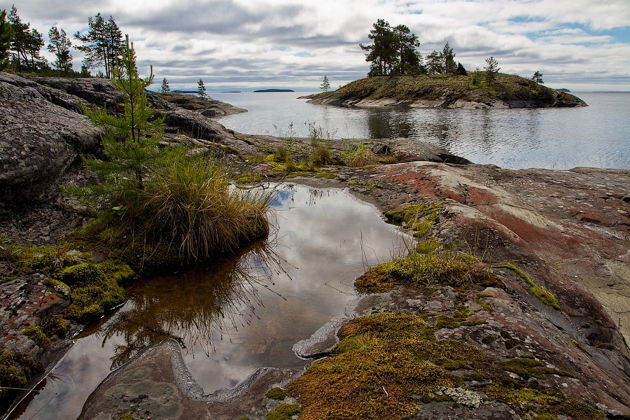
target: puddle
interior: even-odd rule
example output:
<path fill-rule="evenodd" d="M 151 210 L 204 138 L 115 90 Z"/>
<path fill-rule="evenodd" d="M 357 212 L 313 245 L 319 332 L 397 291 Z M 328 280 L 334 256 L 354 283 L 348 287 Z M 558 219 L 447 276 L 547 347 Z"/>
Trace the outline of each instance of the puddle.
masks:
<path fill-rule="evenodd" d="M 261 367 L 300 367 L 308 363 L 297 357 L 291 349 L 295 343 L 309 337 L 331 318 L 343 315 L 346 304 L 354 297 L 353 280 L 371 266 L 401 253 L 405 237 L 394 227 L 385 223 L 376 208 L 353 197 L 347 191 L 336 189 L 317 189 L 299 185 L 281 184 L 276 191 L 271 217 L 274 227 L 272 237 L 266 242 L 252 247 L 236 257 L 182 274 L 157 277 L 136 283 L 128 291 L 129 301 L 110 319 L 77 340 L 18 418 L 27 419 L 35 418 L 58 419 L 76 418 L 89 395 L 107 375 L 139 352 L 168 337 L 176 339 L 183 347 L 183 358 L 192 376 L 206 393 L 235 386 Z"/>

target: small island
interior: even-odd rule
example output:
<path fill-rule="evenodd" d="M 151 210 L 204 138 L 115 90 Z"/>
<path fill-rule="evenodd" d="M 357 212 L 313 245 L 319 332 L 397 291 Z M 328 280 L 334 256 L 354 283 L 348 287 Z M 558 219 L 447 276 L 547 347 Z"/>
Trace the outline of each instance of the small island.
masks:
<path fill-rule="evenodd" d="M 303 97 L 310 103 L 365 108 L 395 106 L 404 106 L 422 108 L 465 108 L 469 109 L 492 108 L 538 108 L 587 106 L 584 101 L 562 90 L 554 90 L 543 85 L 543 74 L 538 70 L 528 79 L 520 76 L 500 73 L 499 62 L 493 57 L 486 58 L 484 70 L 467 71 L 463 65 L 455 60 L 456 54 L 447 41 L 441 51 L 433 51 L 423 57 L 418 50 L 421 41 L 406 25 L 391 26 L 386 20 L 378 19 L 367 37 L 373 42 L 368 45 L 359 45 L 366 53 L 366 61 L 370 63 L 368 77 L 350 83 L 332 92 L 328 91 L 330 84 L 326 76 L 321 85 L 322 93 Z"/>
<path fill-rule="evenodd" d="M 290 92 L 294 92 L 294 90 L 290 89 L 277 89 L 271 88 L 273 89 L 265 89 L 255 90 L 252 92 L 257 93 L 279 93 Z"/>

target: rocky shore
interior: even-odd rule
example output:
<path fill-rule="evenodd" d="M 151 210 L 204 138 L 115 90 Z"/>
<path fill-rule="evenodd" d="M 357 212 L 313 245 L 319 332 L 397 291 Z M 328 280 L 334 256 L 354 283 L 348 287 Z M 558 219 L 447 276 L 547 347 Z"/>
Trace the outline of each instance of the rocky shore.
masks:
<path fill-rule="evenodd" d="M 439 282 L 420 285 L 403 281 L 395 264 L 370 270 L 356 285 L 368 284 L 361 299 L 347 310 L 347 319 L 334 322 L 298 349 L 301 356 L 321 358 L 305 372 L 263 368 L 237 389 L 206 395 L 194 384 L 181 360 L 178 344 L 168 340 L 114 371 L 85 403 L 82 418 L 118 418 L 126 414 L 156 418 L 289 418 L 301 409 L 302 418 L 383 418 L 383 409 L 394 418 L 441 419 L 451 416 L 481 419 L 506 418 L 622 418 L 630 416 L 630 313 L 630 195 L 630 171 L 587 168 L 557 171 L 539 169 L 509 170 L 489 165 L 476 165 L 432 145 L 401 139 L 357 141 L 350 145 L 370 158 L 355 165 L 342 160 L 348 146 L 325 141 L 331 157 L 322 169 L 292 168 L 268 158 L 287 142 L 283 139 L 234 133 L 206 116 L 236 112 L 231 106 L 172 96 L 150 95 L 151 101 L 167 123 L 165 142 L 185 143 L 197 152 L 222 159 L 235 177 L 245 182 L 286 179 L 324 187 L 344 187 L 380 208 L 390 219 L 416 235 L 423 253 L 438 260 L 459 252 L 468 277 L 482 280 Z M 92 217 L 60 194 L 60 184 L 86 182 L 91 176 L 81 165 L 79 154 L 99 155 L 99 132 L 81 113 L 81 106 L 96 104 L 117 113 L 118 95 L 108 82 L 100 79 L 23 78 L 0 72 L 0 124 L 11 129 L 0 132 L 0 227 L 2 251 L 13 245 L 53 245 Z M 43 341 L 22 331 L 56 315 L 71 303 L 69 297 L 47 282 L 45 273 L 21 273 L 12 260 L 0 252 L 2 351 L 20 355 L 41 364 L 29 376 L 31 386 L 65 349 L 80 323 L 69 323 L 64 334 L 51 329 Z M 308 139 L 293 139 L 294 150 L 307 154 L 318 146 Z M 375 404 L 369 408 L 353 401 L 354 395 L 369 397 Z M 413 222 L 403 216 L 410 205 L 416 210 Z M 356 342 L 374 345 L 365 355 Z M 267 391 L 273 387 L 283 387 L 280 397 Z M 69 250 L 64 250 L 63 258 L 80 258 Z M 383 366 L 387 372 L 373 371 L 370 366 Z M 407 342 L 406 348 L 396 348 L 395 342 Z M 328 375 L 338 369 L 334 380 Z M 351 364 L 356 370 L 344 371 Z"/>

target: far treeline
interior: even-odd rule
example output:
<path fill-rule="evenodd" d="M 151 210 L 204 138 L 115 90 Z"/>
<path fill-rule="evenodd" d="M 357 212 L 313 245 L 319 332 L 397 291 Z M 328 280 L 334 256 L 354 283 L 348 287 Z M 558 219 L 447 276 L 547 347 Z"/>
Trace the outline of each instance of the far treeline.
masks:
<path fill-rule="evenodd" d="M 372 63 L 367 77 L 382 76 L 413 75 L 427 74 L 434 75 L 468 75 L 467 71 L 461 63 L 455 61 L 456 55 L 447 41 L 441 51 L 433 51 L 424 58 L 418 50 L 420 42 L 417 36 L 405 25 L 399 25 L 392 27 L 386 20 L 380 19 L 374 23 L 368 38 L 373 42 L 368 45 L 359 44 L 366 53 L 366 61 Z M 486 83 L 493 83 L 500 69 L 497 60 L 493 57 L 489 57 L 484 68 Z M 536 71 L 531 79 L 538 83 L 543 83 L 541 71 Z M 472 78 L 478 79 L 480 70 L 478 68 Z"/>
<path fill-rule="evenodd" d="M 14 5 L 10 11 L 0 10 L 0 70 L 7 69 L 11 71 L 53 75 L 91 77 L 90 69 L 99 68 L 104 69 L 104 73 L 100 72 L 97 76 L 111 78 L 113 74 L 113 64 L 125 45 L 121 30 L 111 16 L 106 20 L 99 12 L 96 16 L 88 18 L 88 31 L 84 33 L 77 32 L 72 36 L 80 43 L 74 47 L 85 54 L 81 71 L 77 72 L 73 70 L 73 58 L 71 52 L 73 45 L 70 37 L 63 28 L 53 26 L 48 33 L 49 42 L 46 49 L 55 55 L 55 61 L 50 63 L 40 54 L 45 45 L 42 33 L 31 27 L 29 22 L 23 22 Z"/>

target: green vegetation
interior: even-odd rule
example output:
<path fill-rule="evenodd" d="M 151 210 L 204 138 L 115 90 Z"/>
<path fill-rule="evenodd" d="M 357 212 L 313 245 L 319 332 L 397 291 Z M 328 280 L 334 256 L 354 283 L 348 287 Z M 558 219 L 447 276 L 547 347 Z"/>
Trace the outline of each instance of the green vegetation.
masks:
<path fill-rule="evenodd" d="M 379 313 L 353 320 L 345 324 L 338 333 L 340 340 L 331 357 L 315 361 L 302 376 L 287 386 L 290 394 L 298 398 L 302 406 L 301 420 L 349 418 L 374 419 L 405 419 L 422 410 L 420 401 L 424 403 L 449 399 L 442 391 L 444 387 L 465 387 L 468 381 L 477 381 L 476 390 L 486 394 L 488 400 L 506 403 L 521 415 L 546 416 L 566 415 L 579 420 L 603 419 L 603 413 L 586 404 L 566 397 L 558 386 L 534 389 L 526 379 L 512 379 L 507 372 L 522 366 L 524 358 L 497 363 L 486 356 L 482 350 L 461 340 L 437 340 L 434 333 L 438 329 L 466 325 L 467 309 L 459 308 L 452 317 L 438 317 L 433 328 L 425 316 L 390 313 Z M 541 363 L 530 358 L 525 370 L 534 378 L 542 378 L 550 374 L 571 375 L 565 372 L 543 368 Z M 450 372 L 461 369 L 474 372 L 463 376 Z"/>
<path fill-rule="evenodd" d="M 505 263 L 494 266 L 497 268 L 504 268 L 509 269 L 513 271 L 530 286 L 529 292 L 544 304 L 552 307 L 559 310 L 560 306 L 559 302 L 555 295 L 548 290 L 544 288 L 539 286 L 523 271 L 517 267 L 509 263 Z"/>
<path fill-rule="evenodd" d="M 198 82 L 198 87 L 197 94 L 202 98 L 207 98 L 207 95 L 205 85 L 202 79 L 201 78 Z"/>
<path fill-rule="evenodd" d="M 86 69 L 103 66 L 105 72 L 105 77 L 110 78 L 115 76 L 114 70 L 118 64 L 117 57 L 124 52 L 125 45 L 123 44 L 122 33 L 114 20 L 111 16 L 106 21 L 99 12 L 96 16 L 88 18 L 88 31 L 83 34 L 76 32 L 74 36 L 79 41 L 84 44 L 76 48 L 84 53 L 85 57 L 83 62 Z"/>
<path fill-rule="evenodd" d="M 457 287 L 472 284 L 487 286 L 498 284 L 496 278 L 488 268 L 473 256 L 451 252 L 424 254 L 411 252 L 408 256 L 384 263 L 371 268 L 355 281 L 356 288 L 363 293 L 370 293 L 386 291 L 400 285 L 414 286 L 418 287 L 439 284 Z"/>
<path fill-rule="evenodd" d="M 534 359 L 521 357 L 504 361 L 500 363 L 502 368 L 507 371 L 513 372 L 521 376 L 525 379 L 533 378 L 540 379 L 545 379 L 549 375 L 556 375 L 568 377 L 576 377 L 569 372 L 568 372 L 546 367 L 539 361 Z"/>
<path fill-rule="evenodd" d="M 40 364 L 25 356 L 18 354 L 7 352 L 0 352 L 0 408 L 4 408 L 18 392 L 26 387 L 32 377 L 44 371 Z"/>
<path fill-rule="evenodd" d="M 330 88 L 330 83 L 326 75 L 325 75 L 319 88 L 325 92 L 329 92 L 328 91 Z"/>
<path fill-rule="evenodd" d="M 301 410 L 300 406 L 295 404 L 280 404 L 275 410 L 269 413 L 265 416 L 265 420 L 291 420 L 294 415 L 300 414 Z"/>
<path fill-rule="evenodd" d="M 138 271 L 145 267 L 186 264 L 208 259 L 221 253 L 233 252 L 244 243 L 268 235 L 268 223 L 265 216 L 268 205 L 268 196 L 249 192 L 235 191 L 230 188 L 229 179 L 216 162 L 200 157 L 188 157 L 184 147 L 159 149 L 158 145 L 163 133 L 163 120 L 154 118 L 154 111 L 148 107 L 145 89 L 153 80 L 152 74 L 145 79 L 139 78 L 133 46 L 128 39 L 121 49 L 121 58 L 114 67 L 112 84 L 121 91 L 124 99 L 124 114 L 120 116 L 111 115 L 104 109 L 91 109 L 86 112 L 91 119 L 105 128 L 104 147 L 108 160 L 84 159 L 85 164 L 99 176 L 101 184 L 80 188 L 68 188 L 68 192 L 79 197 L 88 205 L 101 212 L 101 216 L 85 233 L 90 232 L 114 250 L 117 257 L 130 263 Z"/>
<path fill-rule="evenodd" d="M 410 74 L 417 74 L 425 72 L 420 54 L 415 50 L 420 44 L 416 35 L 412 33 L 408 27 L 404 25 L 398 25 L 392 28 L 388 22 L 382 19 L 378 19 L 373 25 L 368 38 L 372 40 L 372 44 L 368 45 L 360 45 L 361 49 L 367 51 L 365 60 L 371 63 L 369 76 L 380 76 Z"/>
<path fill-rule="evenodd" d="M 385 216 L 389 222 L 405 227 L 414 231 L 414 237 L 423 237 L 427 235 L 431 229 L 437 218 L 438 213 L 442 210 L 442 206 L 439 204 L 428 205 L 430 204 L 418 203 L 420 204 L 412 204 L 400 209 L 384 212 Z"/>
<path fill-rule="evenodd" d="M 268 398 L 276 400 L 283 400 L 286 398 L 287 394 L 286 390 L 282 388 L 276 387 L 275 387 L 268 390 L 265 395 Z"/>

